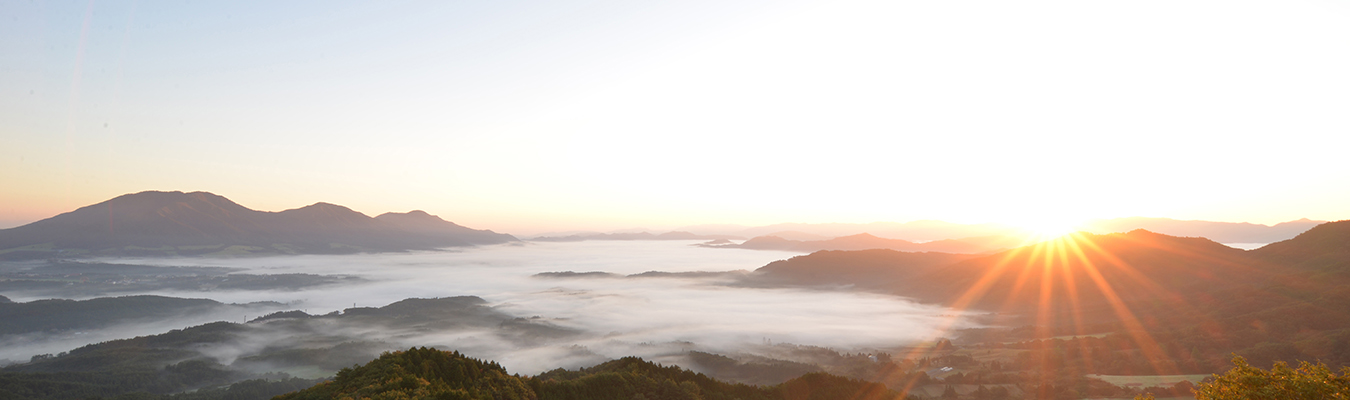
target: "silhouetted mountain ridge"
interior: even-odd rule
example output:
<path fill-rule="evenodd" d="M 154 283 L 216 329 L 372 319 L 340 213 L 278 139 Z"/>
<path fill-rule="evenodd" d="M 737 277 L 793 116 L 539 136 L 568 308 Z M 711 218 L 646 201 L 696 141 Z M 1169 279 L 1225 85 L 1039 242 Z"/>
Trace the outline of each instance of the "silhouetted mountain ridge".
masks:
<path fill-rule="evenodd" d="M 203 254 L 227 251 L 238 253 L 346 253 L 362 251 L 394 251 L 503 243 L 517 240 L 511 236 L 490 231 L 469 229 L 422 212 L 390 213 L 372 218 L 343 206 L 322 202 L 299 208 L 276 212 L 266 212 L 249 209 L 221 196 L 205 192 L 163 192 L 150 191 L 125 195 L 26 225 L 0 231 L 0 259 L 47 258 L 55 254 L 144 255 Z"/>
<path fill-rule="evenodd" d="M 952 305 L 964 301 L 960 306 L 1000 309 L 1026 309 L 1049 301 L 1055 305 L 1109 302 L 1184 293 L 1196 285 L 1222 286 L 1258 281 L 1269 274 L 1253 263 L 1245 251 L 1228 247 L 1204 238 L 1175 237 L 1142 230 L 1102 235 L 1083 233 L 968 260 L 932 270 L 916 278 L 911 284 L 895 288 L 904 293 Z"/>
<path fill-rule="evenodd" d="M 844 285 L 865 289 L 879 289 L 888 290 L 898 285 L 904 285 L 904 281 L 934 268 L 951 264 L 974 257 L 969 255 L 929 252 L 925 253 L 905 252 L 886 249 L 872 249 L 852 251 L 819 251 L 811 254 L 773 262 L 753 271 L 752 282 L 763 284 L 804 286 L 829 285 Z"/>
<path fill-rule="evenodd" d="M 1326 269 L 1339 272 L 1344 275 L 1350 275 L 1350 219 L 1321 224 L 1291 239 L 1274 243 L 1252 251 L 1253 255 L 1268 261 L 1308 269 Z"/>
<path fill-rule="evenodd" d="M 1231 248 L 1204 238 L 1171 236 L 1143 230 L 1102 235 L 1082 233 L 985 256 L 975 256 L 946 265 L 915 266 L 912 256 L 886 255 L 880 251 L 824 251 L 766 265 L 752 276 L 759 282 L 858 289 L 890 293 L 964 310 L 994 311 L 988 316 L 1011 326 L 1034 325 L 1039 332 L 1078 335 L 1105 332 L 1147 332 L 1165 347 L 1144 339 L 1135 342 L 1151 359 L 1168 358 L 1164 370 L 1180 364 L 1194 371 L 1221 364 L 1235 353 L 1268 365 L 1275 360 L 1322 360 L 1335 365 L 1350 365 L 1350 249 L 1350 220 L 1322 224 L 1292 239 L 1251 251 Z"/>

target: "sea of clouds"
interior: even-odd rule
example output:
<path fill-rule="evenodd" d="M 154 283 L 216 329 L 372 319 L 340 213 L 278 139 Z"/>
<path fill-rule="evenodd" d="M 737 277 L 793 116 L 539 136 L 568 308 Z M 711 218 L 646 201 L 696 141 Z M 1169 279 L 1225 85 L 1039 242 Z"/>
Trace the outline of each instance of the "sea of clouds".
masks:
<path fill-rule="evenodd" d="M 273 291 L 160 291 L 146 294 L 211 299 L 226 303 L 270 301 L 285 303 L 284 307 L 318 315 L 353 307 L 379 307 L 407 298 L 478 296 L 498 311 L 582 332 L 563 341 L 522 344 L 477 331 L 397 332 L 368 327 L 333 327 L 333 332 L 349 332 L 352 337 L 381 340 L 398 347 L 417 345 L 459 350 L 473 356 L 495 360 L 514 372 L 532 374 L 553 368 L 589 366 L 607 359 L 633 355 L 678 363 L 677 355 L 691 349 L 726 354 L 750 354 L 770 343 L 791 343 L 854 352 L 896 348 L 943 336 L 950 329 L 970 326 L 957 312 L 893 296 L 852 291 L 746 287 L 731 284 L 726 274 L 646 278 L 623 277 L 644 272 L 751 271 L 770 262 L 799 255 L 787 252 L 700 248 L 687 241 L 589 241 L 488 246 L 448 251 L 345 255 L 311 255 L 235 258 L 125 258 L 97 260 L 102 262 L 166 266 L 236 267 L 249 274 L 303 273 L 362 277 L 358 283 Z M 161 333 L 169 327 L 177 328 L 222 319 L 240 322 L 247 316 L 196 315 L 80 335 L 93 341 Z M 6 357 L 14 360 L 81 344 L 82 337 L 66 337 L 11 344 Z M 610 273 L 562 278 L 543 277 L 536 274 L 562 271 Z M 286 335 L 278 332 L 277 337 L 239 346 L 263 346 Z M 228 363 L 231 351 L 220 350 L 218 358 Z"/>

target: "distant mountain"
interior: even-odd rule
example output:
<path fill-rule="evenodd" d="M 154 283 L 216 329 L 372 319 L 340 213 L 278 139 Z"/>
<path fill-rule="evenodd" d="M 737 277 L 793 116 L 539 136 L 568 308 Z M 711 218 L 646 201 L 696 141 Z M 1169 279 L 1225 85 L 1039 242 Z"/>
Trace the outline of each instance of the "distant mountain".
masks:
<path fill-rule="evenodd" d="M 1123 232 L 1141 229 L 1173 236 L 1192 237 L 1203 237 L 1221 243 L 1270 243 L 1289 239 L 1326 221 L 1313 221 L 1306 218 L 1277 224 L 1272 226 L 1258 224 L 1185 220 L 1162 218 L 1131 217 L 1090 221 L 1083 226 L 1081 230 L 1101 234 Z"/>
<path fill-rule="evenodd" d="M 863 224 L 851 223 L 785 223 L 754 227 L 742 227 L 723 225 L 704 225 L 683 227 L 676 229 L 704 234 L 722 234 L 746 237 L 769 236 L 777 236 L 799 240 L 815 240 L 868 233 L 878 237 L 914 241 L 927 241 L 971 237 L 1016 235 L 1020 234 L 1020 230 L 1014 227 L 996 224 L 959 224 L 940 221 L 923 220 L 903 223 L 891 222 L 876 222 Z M 787 235 L 782 232 L 792 232 Z"/>
<path fill-rule="evenodd" d="M 989 255 L 958 255 L 939 253 L 911 253 L 876 250 L 856 251 L 824 251 L 766 265 L 755 273 L 769 276 L 790 271 L 795 284 L 850 285 L 893 293 L 951 306 L 1024 311 L 1048 304 L 1058 307 L 1076 302 L 1080 305 L 1163 298 L 1179 293 L 1189 293 L 1271 281 L 1278 273 L 1246 251 L 1225 246 L 1207 239 L 1176 237 L 1140 230 L 1130 232 L 1101 235 L 1082 233 L 1063 239 L 1025 246 Z"/>
<path fill-rule="evenodd" d="M 160 320 L 188 314 L 233 314 L 274 310 L 281 307 L 280 303 L 225 304 L 207 299 L 189 299 L 148 295 L 110 297 L 76 301 L 64 299 L 37 300 L 23 303 L 0 302 L 0 317 L 5 323 L 0 325 L 0 339 L 5 335 L 46 332 L 52 334 L 70 330 L 86 330 L 121 324 Z"/>
<path fill-rule="evenodd" d="M 1250 252 L 1229 247 L 1204 238 L 1173 237 L 1143 230 L 1105 235 L 1081 233 L 1065 238 L 987 255 L 900 252 L 888 250 L 822 251 L 769 264 L 754 272 L 760 279 L 773 278 L 796 285 L 844 285 L 879 290 L 952 306 L 1023 311 L 1044 305 L 1093 304 L 1174 297 L 1176 293 L 1197 293 L 1243 285 L 1279 283 L 1282 269 L 1261 259 L 1262 255 L 1276 260 L 1285 248 L 1296 254 L 1324 254 L 1313 259 L 1326 259 L 1344 251 L 1329 243 L 1350 244 L 1350 234 L 1341 230 L 1350 224 L 1333 223 L 1318 228 L 1280 246 Z M 1308 247 L 1325 248 L 1313 253 Z"/>
<path fill-rule="evenodd" d="M 527 239 L 531 241 L 556 242 L 568 242 L 592 240 L 619 240 L 623 241 L 638 240 L 743 240 L 743 237 L 727 235 L 699 235 L 682 231 L 674 231 L 657 234 L 653 234 L 645 231 L 633 233 L 594 233 L 574 234 L 566 236 L 543 236 Z"/>
<path fill-rule="evenodd" d="M 0 260 L 82 255 L 165 255 L 283 253 L 348 253 L 366 251 L 394 251 L 503 243 L 517 240 L 509 235 L 467 228 L 419 211 L 386 214 L 373 218 L 339 205 L 324 203 L 278 212 L 265 212 L 248 209 L 224 197 L 205 192 L 147 192 L 125 195 L 16 228 L 0 230 Z"/>
<path fill-rule="evenodd" d="M 819 251 L 811 254 L 773 262 L 758 269 L 748 278 L 751 283 L 764 285 L 817 286 L 846 286 L 874 290 L 891 290 L 898 286 L 905 286 L 908 280 L 930 270 L 976 257 L 969 255 L 930 252 L 925 253 L 903 252 L 885 249 L 874 249 L 857 251 Z"/>
<path fill-rule="evenodd" d="M 1193 293 L 1198 290 L 1261 282 L 1272 274 L 1253 264 L 1245 251 L 1228 247 L 1204 238 L 1187 238 L 1164 235 L 1143 230 L 1105 235 L 1077 234 L 1064 239 L 1042 243 L 968 260 L 932 270 L 897 288 L 907 294 L 963 307 L 1024 310 L 1051 305 L 1058 307 L 1078 303 L 1102 304 L 1121 301 L 1165 298 L 1176 293 Z"/>
<path fill-rule="evenodd" d="M 808 253 L 823 250 L 851 250 L 884 249 L 903 251 L 934 252 L 972 254 L 1003 250 L 1025 244 L 1022 240 L 1016 238 L 1000 236 L 954 239 L 917 243 L 904 240 L 882 238 L 866 233 L 834 238 L 833 239 L 804 241 L 787 239 L 775 236 L 766 236 L 756 237 L 739 244 L 730 243 L 720 244 L 702 244 L 703 247 L 798 251 Z"/>
<path fill-rule="evenodd" d="M 868 233 L 877 237 L 921 242 L 948 239 L 997 236 L 1023 237 L 1028 234 L 1021 228 L 999 224 L 962 224 L 939 221 L 923 220 L 903 223 L 890 222 L 856 223 L 787 223 L 753 227 L 730 225 L 699 225 L 682 227 L 677 229 L 702 234 L 723 234 L 747 237 L 774 236 L 797 240 L 817 240 Z M 1190 237 L 1204 237 L 1222 243 L 1270 243 L 1291 238 L 1323 222 L 1303 219 L 1281 223 L 1271 226 L 1247 223 L 1173 220 L 1166 218 L 1131 217 L 1093 220 L 1084 224 L 1080 229 L 1087 232 L 1099 234 L 1120 233 L 1141 229 L 1173 236 Z"/>
<path fill-rule="evenodd" d="M 796 231 L 778 231 L 780 232 L 775 232 L 762 236 L 772 236 L 791 240 L 806 241 L 827 240 L 833 237 Z"/>
<path fill-rule="evenodd" d="M 1294 238 L 1251 251 L 1231 248 L 1204 238 L 1170 236 L 1143 230 L 1103 235 L 1083 233 L 989 255 L 972 256 L 946 264 L 924 262 L 919 253 L 888 253 L 882 250 L 824 251 L 769 264 L 751 274 L 751 282 L 769 285 L 839 287 L 888 293 L 965 310 L 996 313 L 986 315 L 1010 326 L 1032 325 L 1036 331 L 1072 335 L 1103 332 L 1130 332 L 1130 346 L 1153 360 L 1168 359 L 1165 364 L 1137 365 L 1116 371 L 1187 369 L 1200 372 L 1224 363 L 1234 352 L 1265 366 L 1276 360 L 1322 360 L 1332 365 L 1350 365 L 1350 220 L 1322 224 Z"/>

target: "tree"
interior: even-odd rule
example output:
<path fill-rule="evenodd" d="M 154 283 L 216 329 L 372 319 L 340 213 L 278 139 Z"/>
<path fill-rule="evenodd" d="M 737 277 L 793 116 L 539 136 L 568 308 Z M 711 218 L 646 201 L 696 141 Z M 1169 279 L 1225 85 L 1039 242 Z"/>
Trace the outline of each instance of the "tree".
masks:
<path fill-rule="evenodd" d="M 1216 375 L 1214 381 L 1200 384 L 1195 391 L 1196 398 L 1200 400 L 1244 400 L 1249 399 L 1292 400 L 1315 399 L 1344 400 L 1350 399 L 1350 371 L 1350 367 L 1341 368 L 1340 376 L 1333 372 L 1323 363 L 1312 364 L 1305 361 L 1301 362 L 1298 368 L 1290 368 L 1285 362 L 1276 362 L 1269 371 L 1249 365 L 1245 359 L 1239 356 L 1233 359 L 1234 368 L 1222 375 Z M 1153 399 L 1151 393 L 1135 399 Z"/>
<path fill-rule="evenodd" d="M 1269 399 L 1350 399 L 1350 367 L 1342 368 L 1340 375 L 1334 374 L 1324 363 L 1313 364 L 1303 361 L 1297 369 L 1291 368 L 1284 362 L 1278 362 L 1268 371 L 1250 365 L 1240 356 L 1233 359 L 1235 367 L 1212 382 L 1202 383 L 1196 391 L 1197 399 L 1206 400 Z"/>

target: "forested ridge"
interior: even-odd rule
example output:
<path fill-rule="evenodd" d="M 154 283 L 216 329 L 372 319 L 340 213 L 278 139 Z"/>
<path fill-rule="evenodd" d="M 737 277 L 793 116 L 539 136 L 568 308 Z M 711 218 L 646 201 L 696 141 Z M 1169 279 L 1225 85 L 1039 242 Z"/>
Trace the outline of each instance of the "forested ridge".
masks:
<path fill-rule="evenodd" d="M 899 398 L 899 394 L 882 385 L 820 373 L 808 374 L 775 386 L 754 386 L 722 382 L 678 367 L 657 365 L 638 358 L 629 357 L 574 371 L 558 369 L 532 377 L 513 376 L 496 363 L 466 357 L 459 353 L 425 348 L 412 348 L 405 351 L 387 353 L 365 365 L 341 370 L 334 379 L 299 392 L 278 396 L 278 400 L 361 399 L 491 399 L 514 400 L 626 400 L 637 399 L 660 400 L 729 400 L 733 399 L 756 400 L 790 399 L 795 400 L 818 400 L 841 399 L 878 400 Z"/>

